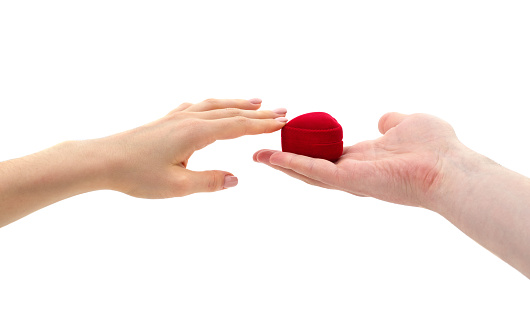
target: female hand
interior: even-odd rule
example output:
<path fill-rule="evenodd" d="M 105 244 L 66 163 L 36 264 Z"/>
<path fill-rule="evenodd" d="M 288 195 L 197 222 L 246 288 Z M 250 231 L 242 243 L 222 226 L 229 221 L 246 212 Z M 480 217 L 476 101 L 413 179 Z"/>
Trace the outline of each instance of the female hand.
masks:
<path fill-rule="evenodd" d="M 198 192 L 208 192 L 220 190 L 237 185 L 237 178 L 225 171 L 209 171 L 197 172 L 187 169 L 187 161 L 193 153 L 218 140 L 236 138 L 240 136 L 274 132 L 282 128 L 287 120 L 285 117 L 286 109 L 279 109 L 272 111 L 259 111 L 261 100 L 209 99 L 196 104 L 185 103 L 162 118 L 138 128 L 104 138 L 95 140 L 105 151 L 109 157 L 109 165 L 106 188 L 120 191 L 135 197 L 152 198 L 164 198 L 187 195 Z"/>
<path fill-rule="evenodd" d="M 103 138 L 77 141 L 67 141 L 33 154 L 0 163 L 0 228 L 39 209 L 70 197 L 92 191 L 107 189 L 119 191 L 136 197 L 153 198 L 163 198 L 188 195 L 192 193 L 215 191 L 237 185 L 237 178 L 227 172 L 221 171 L 195 172 L 187 169 L 187 161 L 193 153 L 219 139 L 228 139 L 247 135 L 273 132 L 282 128 L 287 120 L 284 116 L 287 110 L 257 111 L 261 103 L 260 99 L 244 100 L 222 100 L 210 99 L 196 104 L 184 103 L 159 120 L 131 130 Z"/>

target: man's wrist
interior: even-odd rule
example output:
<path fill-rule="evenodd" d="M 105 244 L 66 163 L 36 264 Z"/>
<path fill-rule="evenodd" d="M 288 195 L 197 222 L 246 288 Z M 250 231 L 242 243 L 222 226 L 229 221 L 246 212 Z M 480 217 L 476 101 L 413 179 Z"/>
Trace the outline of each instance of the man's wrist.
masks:
<path fill-rule="evenodd" d="M 447 151 L 445 155 L 442 159 L 442 169 L 440 173 L 440 185 L 432 195 L 426 208 L 436 212 L 447 218 L 458 218 L 466 205 L 465 201 L 469 200 L 470 196 L 480 185 L 481 181 L 496 170 L 502 167 L 488 158 L 468 148 L 461 143 L 457 143 L 451 150 Z"/>

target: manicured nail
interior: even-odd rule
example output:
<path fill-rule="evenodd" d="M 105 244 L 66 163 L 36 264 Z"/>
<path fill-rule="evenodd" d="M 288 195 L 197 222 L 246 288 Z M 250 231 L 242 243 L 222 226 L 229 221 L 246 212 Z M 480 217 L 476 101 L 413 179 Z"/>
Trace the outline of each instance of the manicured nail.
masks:
<path fill-rule="evenodd" d="M 289 120 L 287 118 L 283 117 L 277 117 L 279 118 L 276 118 L 274 119 L 280 122 L 285 123 Z"/>
<path fill-rule="evenodd" d="M 253 104 L 261 104 L 262 102 L 262 100 L 258 98 L 252 98 L 254 99 L 250 99 L 249 102 Z"/>
<path fill-rule="evenodd" d="M 228 175 L 226 175 L 224 179 L 224 183 L 223 188 L 228 188 L 236 186 L 238 184 L 238 180 L 237 177 Z"/>
<path fill-rule="evenodd" d="M 272 110 L 272 112 L 276 113 L 277 114 L 285 114 L 287 113 L 287 109 L 285 108 L 280 108 Z"/>

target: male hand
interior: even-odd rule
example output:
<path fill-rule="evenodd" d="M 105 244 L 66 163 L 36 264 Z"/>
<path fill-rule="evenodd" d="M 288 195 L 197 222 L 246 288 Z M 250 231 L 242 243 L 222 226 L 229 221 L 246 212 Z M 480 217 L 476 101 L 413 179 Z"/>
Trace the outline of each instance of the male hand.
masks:
<path fill-rule="evenodd" d="M 446 158 L 454 151 L 465 150 L 464 146 L 459 142 L 452 127 L 441 119 L 425 114 L 406 115 L 398 113 L 387 113 L 379 120 L 379 131 L 384 135 L 376 140 L 365 141 L 345 148 L 342 157 L 335 163 L 326 160 L 312 158 L 295 154 L 270 150 L 260 150 L 254 154 L 254 161 L 263 163 L 309 184 L 326 188 L 342 190 L 358 196 L 369 196 L 395 203 L 416 206 L 425 206 L 429 205 L 443 183 L 448 167 L 444 163 Z"/>

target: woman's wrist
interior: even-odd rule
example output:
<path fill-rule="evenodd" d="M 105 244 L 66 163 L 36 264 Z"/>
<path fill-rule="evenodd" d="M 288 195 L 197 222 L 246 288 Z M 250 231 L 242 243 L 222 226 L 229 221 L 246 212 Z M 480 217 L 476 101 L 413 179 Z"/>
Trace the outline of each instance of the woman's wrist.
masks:
<path fill-rule="evenodd" d="M 109 189 L 113 189 L 113 176 L 116 172 L 118 163 L 115 154 L 107 144 L 105 138 L 96 139 L 73 141 L 67 141 L 59 144 L 52 148 L 61 152 L 60 157 L 64 157 L 64 167 L 69 174 L 66 178 L 70 178 L 72 186 L 73 184 L 79 193 L 83 193 L 98 190 Z"/>
<path fill-rule="evenodd" d="M 127 180 L 134 178 L 134 169 L 131 169 L 131 165 L 137 164 L 135 156 L 130 154 L 130 146 L 127 141 L 127 134 L 121 133 L 101 138 L 88 140 L 84 141 L 81 149 L 83 152 L 94 156 L 94 161 L 90 163 L 95 181 L 93 185 L 98 190 L 112 190 L 122 192 L 126 192 L 126 188 Z"/>

